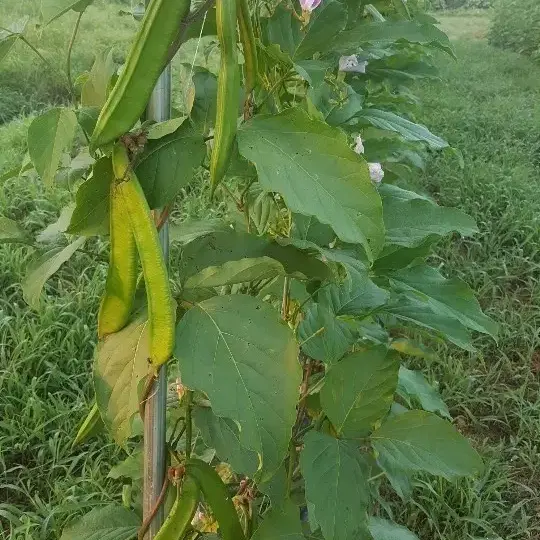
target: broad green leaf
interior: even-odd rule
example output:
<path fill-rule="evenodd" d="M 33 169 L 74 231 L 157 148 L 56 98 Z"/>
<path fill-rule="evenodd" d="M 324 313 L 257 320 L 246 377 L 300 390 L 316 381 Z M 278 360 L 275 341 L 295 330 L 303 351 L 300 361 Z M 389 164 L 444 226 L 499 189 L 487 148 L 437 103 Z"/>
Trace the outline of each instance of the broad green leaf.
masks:
<path fill-rule="evenodd" d="M 77 120 L 79 124 L 88 137 L 90 137 L 94 130 L 100 113 L 100 107 L 82 107 L 78 108 L 76 112 Z"/>
<path fill-rule="evenodd" d="M 84 107 L 96 107 L 100 108 L 105 104 L 107 97 L 107 93 L 111 78 L 115 72 L 115 66 L 113 58 L 113 50 L 111 49 L 108 51 L 98 52 L 88 77 L 81 90 L 81 105 Z"/>
<path fill-rule="evenodd" d="M 450 480 L 460 477 L 473 475 L 483 470 L 483 463 L 477 452 L 471 447 L 469 442 L 447 421 L 431 413 L 415 410 L 390 418 L 378 429 L 371 436 L 372 445 L 377 455 L 377 459 L 382 468 L 395 467 L 408 471 L 424 471 Z"/>
<path fill-rule="evenodd" d="M 324 385 L 320 392 L 321 404 L 326 414 L 336 429 L 338 435 L 347 438 L 356 438 L 363 437 L 370 433 L 376 423 L 388 413 L 392 404 L 397 385 L 399 368 L 398 355 L 384 346 L 377 346 L 353 353 L 344 358 L 329 369 L 324 380 Z"/>
<path fill-rule="evenodd" d="M 409 406 L 413 406 L 413 400 L 418 402 L 423 409 L 430 412 L 438 413 L 442 416 L 451 420 L 451 416 L 447 407 L 437 390 L 428 382 L 420 371 L 416 371 L 410 370 L 403 366 L 399 369 L 397 393 Z"/>
<path fill-rule="evenodd" d="M 376 259 L 373 265 L 373 269 L 376 273 L 382 273 L 403 268 L 411 264 L 417 263 L 425 259 L 431 253 L 433 244 L 440 238 L 435 235 L 426 237 L 417 247 L 410 248 L 391 244 L 387 244 L 381 253 L 378 259 Z"/>
<path fill-rule="evenodd" d="M 354 321 L 342 320 L 326 307 L 320 304 L 312 303 L 305 312 L 305 316 L 297 328 L 297 336 L 303 352 L 310 357 L 328 364 L 336 362 L 344 355 L 359 338 L 357 327 Z"/>
<path fill-rule="evenodd" d="M 312 12 L 309 24 L 303 29 L 301 24 L 293 15 L 290 10 L 279 4 L 270 19 L 262 19 L 264 41 L 266 45 L 279 47 L 283 61 L 286 57 L 289 62 L 294 60 L 311 59 L 315 53 L 320 51 L 321 44 L 332 40 L 337 33 L 345 27 L 347 20 L 347 12 L 345 6 L 340 2 L 333 0 L 328 0 L 320 5 L 318 9 Z"/>
<path fill-rule="evenodd" d="M 267 237 L 261 237 L 227 228 L 212 232 L 208 232 L 203 225 L 201 235 L 185 245 L 178 268 L 181 280 L 186 288 L 212 287 L 227 284 L 241 283 L 249 281 L 273 278 L 278 275 L 287 275 L 301 279 L 322 278 L 331 278 L 331 273 L 327 266 L 308 252 L 300 250 L 290 245 L 281 245 Z"/>
<path fill-rule="evenodd" d="M 138 530 L 141 524 L 140 520 L 134 512 L 118 504 L 109 504 L 111 505 L 95 508 L 81 518 L 65 527 L 59 540 L 130 540 L 136 538 Z"/>
<path fill-rule="evenodd" d="M 159 139 L 175 132 L 179 129 L 182 124 L 186 121 L 187 117 L 185 116 L 180 116 L 172 119 L 156 123 L 148 127 L 147 136 L 148 139 Z"/>
<path fill-rule="evenodd" d="M 434 330 L 440 338 L 446 339 L 458 346 L 466 350 L 473 352 L 475 349 L 472 344 L 472 339 L 470 331 L 465 327 L 455 318 L 434 310 L 429 298 L 424 296 L 420 297 L 414 293 L 406 293 L 393 297 L 387 305 L 382 308 L 383 311 L 395 316 L 398 319 L 416 324 L 422 327 Z"/>
<path fill-rule="evenodd" d="M 16 42 L 24 32 L 29 21 L 29 17 L 26 16 L 14 22 L 6 28 L 0 28 L 0 63 L 7 56 Z"/>
<path fill-rule="evenodd" d="M 318 302 L 328 307 L 337 315 L 365 316 L 370 312 L 382 306 L 388 301 L 389 295 L 387 291 L 378 287 L 369 277 L 367 271 L 359 271 L 356 269 L 349 269 L 346 278 L 342 283 L 336 284 L 331 284 L 323 288 L 317 295 Z"/>
<path fill-rule="evenodd" d="M 297 73 L 313 87 L 317 87 L 322 84 L 328 71 L 333 67 L 333 63 L 329 60 L 313 59 L 315 60 L 307 59 L 305 60 L 297 60 L 294 65 Z"/>
<path fill-rule="evenodd" d="M 43 243 L 59 243 L 63 233 L 67 230 L 75 207 L 74 203 L 70 203 L 63 208 L 56 222 L 50 224 L 37 235 L 36 240 Z"/>
<path fill-rule="evenodd" d="M 243 446 L 260 454 L 263 479 L 278 469 L 286 454 L 291 431 L 296 415 L 295 408 L 302 371 L 298 362 L 298 346 L 291 332 L 271 306 L 252 297 L 240 295 L 214 297 L 197 304 L 185 314 L 177 325 L 175 355 L 178 360 L 182 382 L 190 388 L 205 392 L 211 401 L 213 410 L 216 415 L 234 420 L 240 426 L 240 441 Z"/>
<path fill-rule="evenodd" d="M 334 0 L 326 0 L 317 9 L 312 12 L 309 23 L 305 29 L 302 37 L 296 47 L 293 57 L 293 59 L 306 59 L 311 58 L 317 53 L 321 52 L 321 45 L 330 42 L 338 32 L 344 29 L 347 22 L 347 11 L 342 2 Z"/>
<path fill-rule="evenodd" d="M 52 184 L 63 153 L 72 144 L 77 124 L 77 119 L 73 110 L 64 108 L 53 108 L 33 120 L 28 129 L 28 150 L 34 167 L 46 185 Z"/>
<path fill-rule="evenodd" d="M 424 246 L 425 250 L 420 250 L 419 256 L 428 251 L 428 247 L 435 240 L 452 232 L 457 232 L 464 236 L 469 236 L 478 232 L 475 222 L 472 218 L 460 210 L 455 208 L 441 207 L 423 197 L 409 198 L 401 198 L 402 192 L 409 193 L 394 186 L 380 186 L 384 189 L 380 191 L 383 202 L 383 213 L 386 230 L 386 240 L 388 244 L 412 248 Z M 386 266 L 390 266 L 387 261 Z"/>
<path fill-rule="evenodd" d="M 410 121 L 392 112 L 380 110 L 373 108 L 365 108 L 356 115 L 362 124 L 369 124 L 377 128 L 395 132 L 400 134 L 405 140 L 414 142 L 418 141 L 426 143 L 430 148 L 438 150 L 448 147 L 448 143 L 439 137 L 433 134 L 424 126 Z"/>
<path fill-rule="evenodd" d="M 143 476 L 144 454 L 142 450 L 136 450 L 122 461 L 111 468 L 107 476 L 109 478 L 113 479 L 128 478 L 134 481 L 142 480 Z"/>
<path fill-rule="evenodd" d="M 82 247 L 85 242 L 85 238 L 80 237 L 71 243 L 64 248 L 58 247 L 52 249 L 46 252 L 29 266 L 26 276 L 22 284 L 23 293 L 23 297 L 28 304 L 34 309 L 38 309 L 42 290 L 46 282 L 65 262 L 69 260 L 78 249 Z"/>
<path fill-rule="evenodd" d="M 340 440 L 312 430 L 304 438 L 304 447 L 300 456 L 300 464 L 305 482 L 306 500 L 315 507 L 315 518 L 320 525 L 324 538 L 335 540 L 357 540 L 370 538 L 366 533 L 367 521 L 366 510 L 369 504 L 370 495 L 366 467 L 357 444 L 353 441 Z"/>
<path fill-rule="evenodd" d="M 193 104 L 188 103 L 187 108 L 189 112 L 195 131 L 201 135 L 207 136 L 214 125 L 216 116 L 217 77 L 209 71 L 201 67 L 196 66 L 192 68 L 191 64 L 185 65 L 190 73 L 193 72 L 191 93 L 188 96 L 188 100 Z M 240 116 L 243 109 L 243 102 L 244 98 L 243 89 L 238 92 L 238 105 L 237 116 Z"/>
<path fill-rule="evenodd" d="M 77 234 L 86 236 L 101 235 L 109 234 L 109 215 L 110 187 L 114 177 L 111 160 L 109 157 L 102 157 L 94 165 L 91 174 L 88 179 L 79 186 L 76 196 L 76 205 L 71 218 L 67 232 L 71 234 Z"/>
<path fill-rule="evenodd" d="M 367 164 L 349 147 L 344 133 L 321 122 L 312 119 L 299 109 L 289 109 L 277 115 L 261 115 L 242 125 L 238 133 L 239 150 L 244 157 L 254 163 L 257 169 L 259 181 L 265 190 L 280 192 L 291 211 L 314 216 L 322 223 L 330 224 L 338 236 L 346 242 L 362 244 L 369 255 L 376 253 L 381 249 L 384 236 L 380 198 L 370 179 Z"/>
<path fill-rule="evenodd" d="M 328 247 L 336 238 L 335 234 L 329 225 L 325 225 L 321 223 L 313 216 L 308 216 L 300 214 L 293 214 L 293 225 L 291 233 L 292 236 L 301 240 L 314 243 L 315 244 L 322 247 Z"/>
<path fill-rule="evenodd" d="M 411 339 L 407 338 L 397 338 L 392 340 L 389 346 L 394 350 L 402 354 L 412 356 L 419 358 L 429 359 L 432 360 L 436 358 L 436 354 L 431 350 L 423 345 Z"/>
<path fill-rule="evenodd" d="M 131 434 L 132 419 L 139 409 L 138 384 L 149 374 L 149 338 L 147 326 L 147 316 L 145 312 L 138 312 L 126 327 L 117 333 L 108 335 L 98 343 L 94 360 L 94 383 L 97 403 L 104 423 L 118 445 L 125 447 L 127 441 Z"/>
<path fill-rule="evenodd" d="M 2 35 L 7 33 L 4 31 L 0 31 L 0 62 L 7 56 L 13 47 L 20 36 L 18 34 L 14 34 Z"/>
<path fill-rule="evenodd" d="M 87 6 L 91 4 L 94 0 L 41 0 L 41 14 L 45 24 L 47 24 L 71 10 L 81 12 L 85 10 Z"/>
<path fill-rule="evenodd" d="M 466 327 L 496 338 L 498 331 L 498 324 L 483 313 L 479 304 L 472 291 L 467 284 L 458 278 L 446 279 L 435 269 L 423 264 L 399 270 L 389 275 L 391 283 L 395 290 L 402 292 L 415 293 L 429 304 L 434 313 L 454 319 Z"/>
<path fill-rule="evenodd" d="M 6 217 L 0 215 L 0 244 L 7 243 L 31 243 L 31 238 L 30 240 L 26 233 L 17 222 Z"/>
<path fill-rule="evenodd" d="M 386 46 L 399 41 L 403 41 L 440 48 L 449 54 L 454 55 L 452 46 L 447 35 L 432 24 L 424 24 L 413 21 L 387 21 L 385 22 L 375 22 L 364 24 L 358 24 L 353 28 L 345 31 L 337 35 L 332 44 L 333 49 L 343 54 L 359 52 L 363 44 L 372 43 L 378 46 Z"/>
<path fill-rule="evenodd" d="M 143 152 L 139 157 L 136 172 L 151 208 L 158 208 L 171 203 L 182 187 L 190 183 L 193 178 L 193 169 L 201 165 L 206 154 L 206 146 L 200 133 L 196 132 L 192 126 L 186 122 L 181 125 L 175 132 L 159 139 L 149 140 Z"/>
<path fill-rule="evenodd" d="M 370 516 L 368 522 L 368 528 L 374 540 L 418 540 L 418 537 L 408 529 L 388 520 L 372 516 Z"/>
<path fill-rule="evenodd" d="M 238 427 L 235 422 L 229 419 L 216 416 L 210 408 L 206 407 L 198 407 L 194 409 L 194 418 L 196 426 L 200 429 L 204 441 L 207 446 L 216 450 L 216 455 L 220 460 L 228 462 L 232 467 L 235 472 L 251 477 L 256 473 L 259 465 L 258 457 L 256 453 L 243 447 L 240 442 L 240 436 Z"/>
<path fill-rule="evenodd" d="M 364 97 L 359 94 L 349 85 L 341 83 L 340 85 L 324 82 L 318 86 L 310 88 L 308 92 L 308 97 L 312 104 L 329 124 L 333 126 L 339 126 L 349 123 L 362 111 L 364 102 Z"/>
<path fill-rule="evenodd" d="M 284 463 L 272 477 L 265 481 L 257 483 L 257 488 L 269 498 L 273 507 L 275 508 L 284 506 L 289 499 L 289 496 L 287 482 L 287 471 Z"/>
<path fill-rule="evenodd" d="M 218 232 L 225 232 L 230 229 L 229 225 L 220 219 L 210 219 L 206 220 L 193 220 L 184 222 L 179 224 L 170 224 L 170 236 L 171 242 L 175 242 L 183 246 L 187 245 L 201 237 Z"/>
<path fill-rule="evenodd" d="M 300 519 L 300 510 L 289 498 L 283 507 L 271 508 L 265 515 L 263 520 L 251 538 L 254 540 L 305 540 L 302 530 Z"/>

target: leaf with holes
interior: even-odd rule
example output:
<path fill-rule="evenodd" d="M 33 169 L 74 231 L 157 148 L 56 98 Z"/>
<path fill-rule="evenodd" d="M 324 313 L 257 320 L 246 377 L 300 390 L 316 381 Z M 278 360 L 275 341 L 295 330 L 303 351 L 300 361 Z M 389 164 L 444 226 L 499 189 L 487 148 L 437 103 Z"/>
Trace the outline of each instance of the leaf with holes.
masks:
<path fill-rule="evenodd" d="M 296 415 L 295 410 L 301 378 L 301 370 L 298 360 L 298 346 L 291 331 L 271 306 L 252 297 L 241 295 L 215 297 L 197 304 L 184 315 L 177 325 L 175 355 L 178 360 L 183 384 L 208 395 L 216 415 L 234 420 L 240 426 L 240 441 L 243 446 L 260 454 L 263 480 L 278 469 L 287 452 L 289 439 Z"/>
<path fill-rule="evenodd" d="M 194 410 L 194 418 L 196 426 L 200 429 L 204 442 L 208 447 L 216 450 L 216 454 L 219 459 L 227 462 L 232 466 L 234 471 L 252 477 L 256 473 L 259 463 L 258 457 L 256 453 L 243 447 L 240 442 L 240 436 L 238 427 L 235 422 L 229 419 L 216 416 L 210 407 L 196 407 Z"/>

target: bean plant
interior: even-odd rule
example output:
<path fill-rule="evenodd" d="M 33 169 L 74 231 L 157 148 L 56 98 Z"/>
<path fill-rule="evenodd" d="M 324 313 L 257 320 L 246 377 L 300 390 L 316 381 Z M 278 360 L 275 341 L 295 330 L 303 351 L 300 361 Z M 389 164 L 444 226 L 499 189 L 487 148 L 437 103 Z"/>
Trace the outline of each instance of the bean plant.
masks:
<path fill-rule="evenodd" d="M 33 241 L 15 222 L 3 221 L 4 241 L 33 243 L 37 252 L 23 284 L 26 301 L 38 311 L 44 284 L 75 252 L 91 247 L 94 236 L 110 236 L 110 263 L 99 313 L 93 373 L 96 402 L 74 440 L 77 445 L 103 429 L 128 455 L 111 469 L 111 477 L 123 480 L 122 502 L 99 507 L 67 524 L 61 540 L 143 538 L 153 516 L 141 517 L 142 419 L 151 384 L 165 364 L 168 369 L 167 429 L 168 473 L 158 505 L 164 506 L 166 519 L 157 536 L 161 540 L 206 538 L 243 539 L 410 540 L 417 536 L 392 520 L 389 500 L 413 498 L 414 476 L 429 474 L 452 480 L 482 473 L 482 459 L 456 427 L 438 391 L 409 360 L 420 366 L 441 342 L 474 352 L 473 333 L 496 335 L 498 326 L 483 313 L 470 288 L 460 279 L 446 277 L 427 261 L 439 239 L 451 235 L 470 236 L 478 231 L 473 220 L 458 209 L 442 207 L 412 187 L 433 153 L 449 152 L 460 166 L 460 153 L 413 119 L 419 103 L 408 87 L 410 81 L 435 79 L 434 54 L 454 55 L 449 39 L 414 0 L 282 0 L 267 2 L 239 0 L 189 1 L 151 0 L 123 66 L 116 65 L 111 54 L 98 54 L 92 69 L 71 82 L 73 105 L 51 108 L 33 120 L 28 131 L 28 157 L 14 175 L 34 169 L 47 186 L 60 177 L 72 179 L 73 199 L 55 223 Z M 186 68 L 184 104 L 169 120 L 157 123 L 143 119 L 144 107 L 161 72 L 173 58 Z M 220 207 L 220 219 L 182 220 L 172 225 L 169 268 L 160 248 L 158 234 L 171 211 L 182 214 L 183 192 L 202 182 L 208 185 L 208 208 Z M 42 0 L 42 25 L 73 9 L 82 17 L 93 0 Z M 196 62 L 183 43 L 194 39 L 219 65 L 215 72 Z M 24 22 L 1 31 L 0 59 L 24 34 Z"/>

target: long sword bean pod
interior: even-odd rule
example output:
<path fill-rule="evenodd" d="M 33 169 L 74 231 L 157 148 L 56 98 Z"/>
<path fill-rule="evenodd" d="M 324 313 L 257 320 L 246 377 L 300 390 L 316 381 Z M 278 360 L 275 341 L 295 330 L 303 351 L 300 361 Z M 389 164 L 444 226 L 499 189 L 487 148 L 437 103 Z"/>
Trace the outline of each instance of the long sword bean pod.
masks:
<path fill-rule="evenodd" d="M 148 204 L 143 191 L 135 174 L 132 170 L 127 152 L 124 146 L 119 143 L 114 146 L 113 153 L 113 168 L 115 176 L 115 189 L 123 202 L 134 237 L 141 262 L 145 283 L 148 307 L 148 318 L 150 341 L 150 360 L 155 369 L 168 361 L 172 354 L 174 343 L 174 324 L 175 314 L 166 265 L 160 245 L 157 230 L 154 224 Z"/>
<path fill-rule="evenodd" d="M 167 64 L 169 49 L 177 36 L 180 23 L 189 12 L 191 0 L 152 0 L 147 9 L 123 69 L 100 114 L 91 139 L 91 149 L 106 145 L 130 130 L 142 115 L 152 91 L 159 76 Z"/>
<path fill-rule="evenodd" d="M 113 183 L 111 183 L 110 194 L 110 260 L 104 295 L 100 307 L 98 318 L 98 335 L 100 339 L 109 334 L 117 332 L 123 328 L 127 323 L 132 310 L 137 281 L 137 251 L 135 241 L 123 203 Z"/>
<path fill-rule="evenodd" d="M 191 523 L 199 501 L 199 487 L 196 481 L 192 478 L 186 476 L 181 487 L 178 483 L 176 499 L 165 521 L 155 537 L 155 540 L 182 540 Z"/>
<path fill-rule="evenodd" d="M 250 94 L 254 88 L 257 82 L 258 72 L 258 63 L 256 46 L 254 33 L 247 0 L 238 0 L 237 5 L 237 11 L 240 34 L 240 39 L 243 47 L 245 74 L 245 88 L 246 94 Z"/>
<path fill-rule="evenodd" d="M 223 178 L 228 166 L 237 130 L 238 108 L 238 102 L 240 87 L 240 78 L 238 66 L 237 41 L 237 0 L 216 0 L 216 13 L 217 31 L 221 54 L 216 107 L 217 107 L 214 134 L 214 141 L 210 165 L 211 187 L 212 193 Z"/>
<path fill-rule="evenodd" d="M 211 508 L 214 516 L 218 522 L 220 534 L 224 540 L 245 540 L 245 536 L 230 494 L 227 488 L 215 470 L 208 464 L 198 459 L 188 459 L 185 465 L 186 476 L 193 478 L 198 483 L 199 487 L 203 494 L 206 502 Z"/>

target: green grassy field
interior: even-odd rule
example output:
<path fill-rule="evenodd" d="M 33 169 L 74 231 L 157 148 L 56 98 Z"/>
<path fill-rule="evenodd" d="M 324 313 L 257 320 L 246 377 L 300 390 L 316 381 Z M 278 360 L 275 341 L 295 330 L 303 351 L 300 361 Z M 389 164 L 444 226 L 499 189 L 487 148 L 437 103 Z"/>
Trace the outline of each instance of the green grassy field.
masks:
<path fill-rule="evenodd" d="M 453 348 L 441 349 L 437 359 L 421 365 L 439 384 L 460 429 L 474 440 L 489 464 L 484 478 L 455 483 L 418 480 L 413 503 L 405 505 L 397 501 L 392 507 L 396 519 L 416 531 L 423 540 L 520 540 L 540 538 L 540 489 L 538 437 L 540 430 L 540 226 L 540 198 L 536 196 L 540 167 L 540 68 L 524 58 L 489 47 L 484 39 L 488 24 L 485 14 L 460 13 L 441 17 L 443 27 L 455 41 L 459 61 L 440 59 L 441 81 L 417 88 L 425 107 L 417 118 L 464 153 L 465 167 L 462 171 L 452 156 L 436 156 L 419 182 L 441 203 L 461 207 L 475 217 L 482 232 L 473 239 L 452 241 L 440 246 L 434 264 L 442 266 L 446 274 L 462 276 L 477 290 L 482 307 L 503 325 L 498 347 L 479 337 L 477 355 L 466 354 Z M 99 243 L 78 254 L 49 281 L 40 313 L 32 312 L 24 303 L 19 281 L 31 255 L 29 247 L 0 246 L 0 518 L 5 539 L 57 539 L 68 516 L 114 498 L 120 487 L 106 477 L 109 465 L 122 455 L 103 438 L 72 451 L 71 439 L 92 395 L 88 377 L 95 338 L 96 311 L 106 272 L 106 245 Z M 16 164 L 25 152 L 24 139 L 28 121 L 26 114 L 67 97 L 63 76 L 46 70 L 40 59 L 21 45 L 0 70 L 0 138 L 0 173 Z M 32 232 L 55 220 L 66 196 L 61 190 L 47 191 L 31 177 L 7 181 L 0 191 L 0 213 L 21 220 Z M 123 54 L 125 41 L 135 25 L 128 17 L 118 15 L 121 3 L 91 8 L 74 51 L 75 72 L 90 66 L 94 49 L 108 45 L 107 28 L 113 27 L 118 54 Z M 70 15 L 54 24 L 49 37 L 32 34 L 41 53 L 54 64 L 60 63 L 74 20 Z M 1 4 L 0 20 L 16 18 L 18 12 Z M 186 212 L 200 212 L 196 197 L 190 198 Z M 183 90 L 176 85 L 177 99 Z"/>

